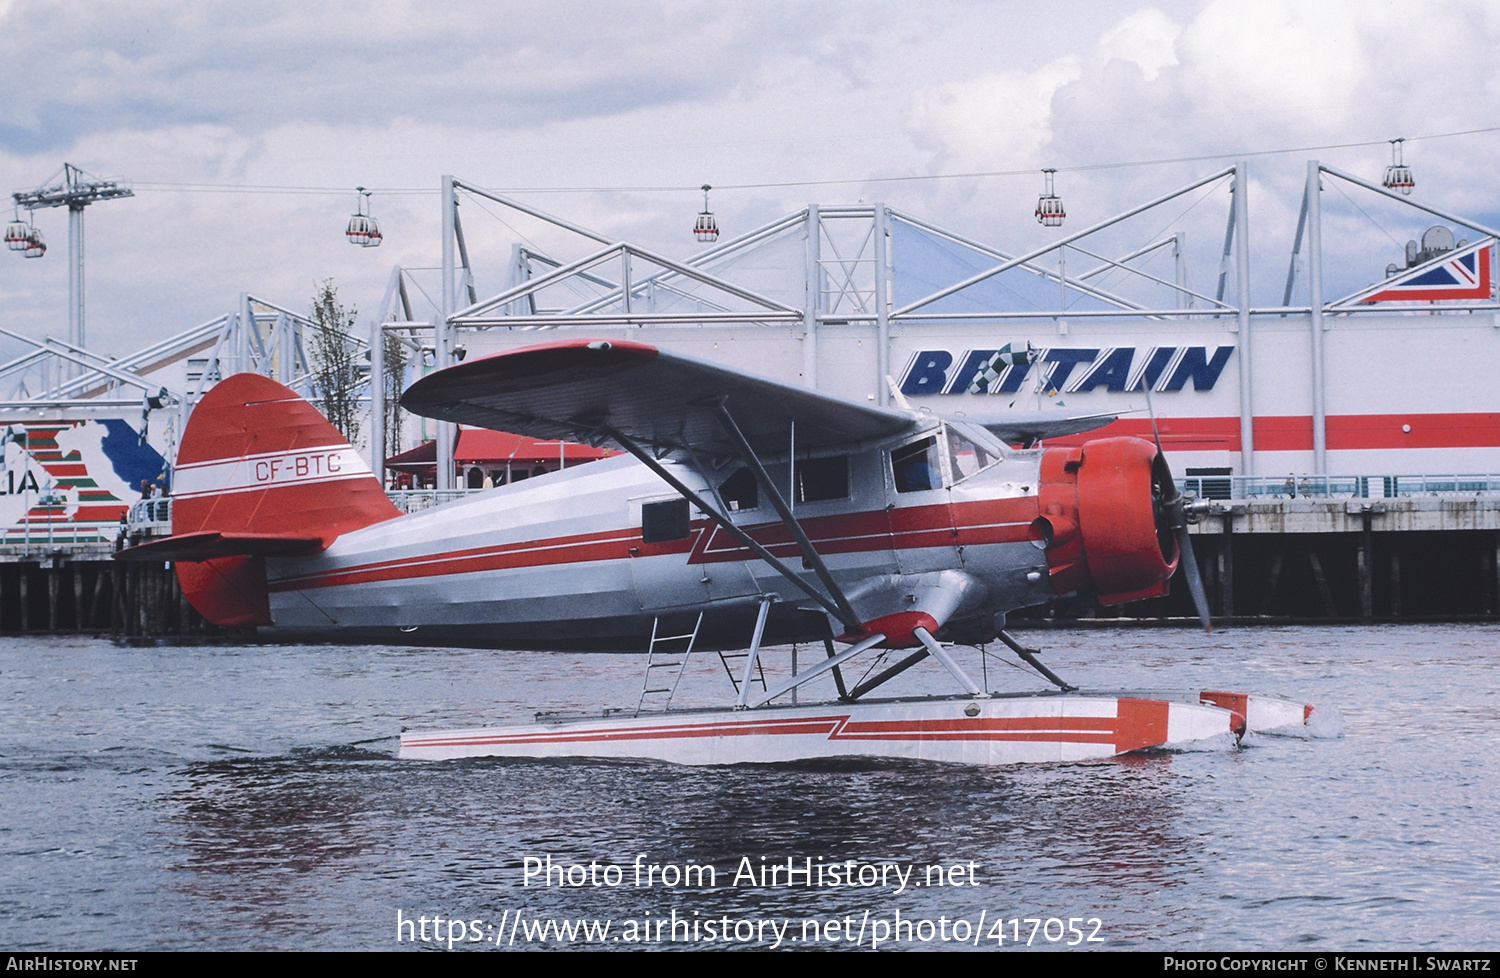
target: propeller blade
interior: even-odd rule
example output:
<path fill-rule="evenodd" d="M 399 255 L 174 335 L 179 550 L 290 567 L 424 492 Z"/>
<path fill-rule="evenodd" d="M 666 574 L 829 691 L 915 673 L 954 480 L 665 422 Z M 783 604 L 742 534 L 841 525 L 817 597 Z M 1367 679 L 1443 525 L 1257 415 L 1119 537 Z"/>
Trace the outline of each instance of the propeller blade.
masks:
<path fill-rule="evenodd" d="M 1164 493 L 1162 501 L 1172 515 L 1179 553 L 1179 557 L 1195 608 L 1206 633 L 1211 633 L 1211 617 L 1199 570 L 1192 547 L 1184 509 L 1185 500 L 1168 472 L 1163 488 Z M 1155 445 L 1159 456 L 1165 458 L 1151 396 L 1150 385 L 1142 383 L 1142 387 L 1146 396 Z"/>
<path fill-rule="evenodd" d="M 1142 385 L 1148 405 L 1148 413 L 1151 423 L 1154 441 L 1159 455 L 1164 455 L 1158 428 L 1156 415 L 1152 401 L 1150 385 L 1145 383 L 1143 378 Z M 1175 483 L 1173 489 L 1175 497 Z"/>
<path fill-rule="evenodd" d="M 1211 621 L 1208 604 L 1199 569 L 1192 547 L 1187 525 L 1180 525 L 1175 528 L 1179 549 L 1179 557 L 1195 608 L 1206 633 L 1211 633 Z"/>

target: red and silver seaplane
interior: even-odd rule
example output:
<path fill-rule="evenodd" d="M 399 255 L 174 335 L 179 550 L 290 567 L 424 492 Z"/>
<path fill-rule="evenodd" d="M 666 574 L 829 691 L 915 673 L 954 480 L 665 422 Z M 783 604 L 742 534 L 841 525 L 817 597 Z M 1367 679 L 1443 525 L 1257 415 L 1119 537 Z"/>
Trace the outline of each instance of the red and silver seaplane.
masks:
<path fill-rule="evenodd" d="M 1079 694 L 1003 630 L 1007 613 L 1082 592 L 1110 604 L 1163 594 L 1181 556 L 1200 616 L 1208 620 L 1187 534 L 1190 506 L 1176 490 L 1158 442 L 1108 437 L 1070 448 L 1012 448 L 1097 427 L 1113 419 L 1028 416 L 945 418 L 916 410 L 862 405 L 630 342 L 577 340 L 545 344 L 470 361 L 430 374 L 405 391 L 402 406 L 426 417 L 545 438 L 617 445 L 627 454 L 500 488 L 413 515 L 400 514 L 354 449 L 306 402 L 272 380 L 251 373 L 229 377 L 202 398 L 183 435 L 175 471 L 171 537 L 122 552 L 128 558 L 173 561 L 186 598 L 211 622 L 264 629 L 272 637 L 527 650 L 648 651 L 647 680 L 636 711 L 525 726 L 403 733 L 400 756 L 431 759 L 478 755 L 638 757 L 689 763 L 765 762 L 836 756 L 882 756 L 995 764 L 1077 760 L 1303 722 L 1304 706 L 1242 694 L 1205 693 L 1188 702 Z M 731 670 L 733 708 L 700 712 L 644 709 L 668 639 L 678 640 L 675 669 L 690 651 L 748 650 Z M 965 671 L 952 646 L 999 638 L 1058 688 L 1046 694 L 991 695 Z M 878 700 L 866 695 L 929 656 L 957 687 L 956 695 Z M 778 680 L 768 677 L 759 653 L 767 644 L 822 643 L 827 656 Z M 840 696 L 820 705 L 776 705 L 796 687 L 831 672 Z M 899 659 L 851 688 L 840 667 L 877 648 Z"/>

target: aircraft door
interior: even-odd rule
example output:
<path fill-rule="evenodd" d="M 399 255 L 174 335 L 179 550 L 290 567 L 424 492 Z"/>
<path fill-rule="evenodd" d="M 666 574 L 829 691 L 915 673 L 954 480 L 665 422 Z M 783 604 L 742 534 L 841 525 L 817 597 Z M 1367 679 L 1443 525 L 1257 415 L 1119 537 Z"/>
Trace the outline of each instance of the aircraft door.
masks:
<path fill-rule="evenodd" d="M 962 567 L 951 497 L 947 446 L 938 433 L 933 433 L 885 453 L 888 500 L 886 515 L 898 573 L 913 574 Z"/>

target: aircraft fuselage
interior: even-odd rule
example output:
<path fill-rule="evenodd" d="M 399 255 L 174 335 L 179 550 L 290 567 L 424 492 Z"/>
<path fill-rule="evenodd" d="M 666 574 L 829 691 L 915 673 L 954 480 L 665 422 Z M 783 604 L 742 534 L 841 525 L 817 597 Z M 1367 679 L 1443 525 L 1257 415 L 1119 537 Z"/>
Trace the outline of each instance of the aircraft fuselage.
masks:
<path fill-rule="evenodd" d="M 705 644 L 744 647 L 761 597 L 775 595 L 766 636 L 768 642 L 809 641 L 841 631 L 819 606 L 635 459 L 623 455 L 488 491 L 474 497 L 346 533 L 319 555 L 266 561 L 273 632 L 336 634 L 353 639 L 520 649 L 643 650 L 656 619 L 704 613 Z M 937 588 L 949 623 L 982 622 L 997 627 L 1006 612 L 1057 598 L 1036 523 L 1042 451 L 1011 452 L 968 474 L 939 425 L 931 433 L 890 447 L 799 462 L 794 487 L 786 462 L 766 468 L 862 619 L 927 606 Z M 731 464 L 707 478 L 692 466 L 667 462 L 673 473 L 816 587 L 816 577 L 763 493 Z"/>

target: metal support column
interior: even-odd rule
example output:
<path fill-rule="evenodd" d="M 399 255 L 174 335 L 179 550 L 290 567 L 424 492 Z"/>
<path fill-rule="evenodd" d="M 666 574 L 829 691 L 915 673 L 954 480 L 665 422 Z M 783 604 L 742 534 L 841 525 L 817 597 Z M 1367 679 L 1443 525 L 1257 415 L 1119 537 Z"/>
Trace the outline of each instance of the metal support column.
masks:
<path fill-rule="evenodd" d="M 803 385 L 814 390 L 818 385 L 817 340 L 817 316 L 821 302 L 822 287 L 821 254 L 821 228 L 819 206 L 811 203 L 807 210 L 806 280 L 804 315 L 803 351 Z"/>
<path fill-rule="evenodd" d="M 1245 476 L 1255 475 L 1251 362 L 1249 254 L 1248 211 L 1248 165 L 1244 161 L 1235 164 L 1234 189 L 1236 280 L 1238 315 L 1238 355 L 1240 390 L 1241 471 Z"/>
<path fill-rule="evenodd" d="M 370 435 L 371 469 L 373 474 L 383 488 L 386 483 L 384 468 L 384 459 L 386 454 L 385 439 L 385 423 L 386 407 L 385 398 L 384 333 L 380 321 L 372 321 L 370 325 L 370 373 L 371 407 Z"/>
<path fill-rule="evenodd" d="M 457 204 L 453 175 L 442 175 L 441 182 L 442 221 L 442 252 L 441 315 L 435 331 L 435 369 L 443 369 L 453 363 L 454 333 L 451 321 L 455 306 L 454 285 L 455 263 L 455 216 Z M 449 490 L 454 489 L 454 465 L 453 460 L 456 437 L 456 426 L 447 422 L 437 422 L 435 434 L 436 444 L 436 489 Z"/>
<path fill-rule="evenodd" d="M 79 202 L 69 203 L 69 342 L 77 348 L 85 348 L 84 301 L 84 204 Z M 76 365 L 66 369 L 69 377 L 76 376 L 82 369 Z"/>
<path fill-rule="evenodd" d="M 890 393 L 886 378 L 890 372 L 889 360 L 890 354 L 889 318 L 890 314 L 890 287 L 887 264 L 888 209 L 884 203 L 875 203 L 874 208 L 873 226 L 874 244 L 875 309 L 877 332 L 877 376 L 875 386 L 877 404 L 883 407 L 888 405 Z"/>
<path fill-rule="evenodd" d="M 256 328 L 251 300 L 248 293 L 241 293 L 239 305 L 239 329 L 235 353 L 236 360 L 234 372 L 252 372 L 251 353 L 252 348 L 251 331 Z"/>
<path fill-rule="evenodd" d="M 1311 313 L 1310 318 L 1312 371 L 1314 474 L 1327 475 L 1326 457 L 1324 331 L 1324 316 L 1321 244 L 1321 166 L 1317 160 L 1308 161 L 1307 175 L 1309 272 L 1308 278 Z"/>
<path fill-rule="evenodd" d="M 1187 273 L 1185 261 L 1185 231 L 1176 231 L 1173 236 L 1174 280 L 1176 287 L 1176 308 L 1181 309 L 1191 308 L 1191 297 L 1188 293 Z"/>
<path fill-rule="evenodd" d="M 293 325 L 291 317 L 283 311 L 278 313 L 276 320 L 274 344 L 277 352 L 277 380 L 286 385 L 290 385 L 294 379 L 295 363 L 295 341 L 293 337 Z"/>

